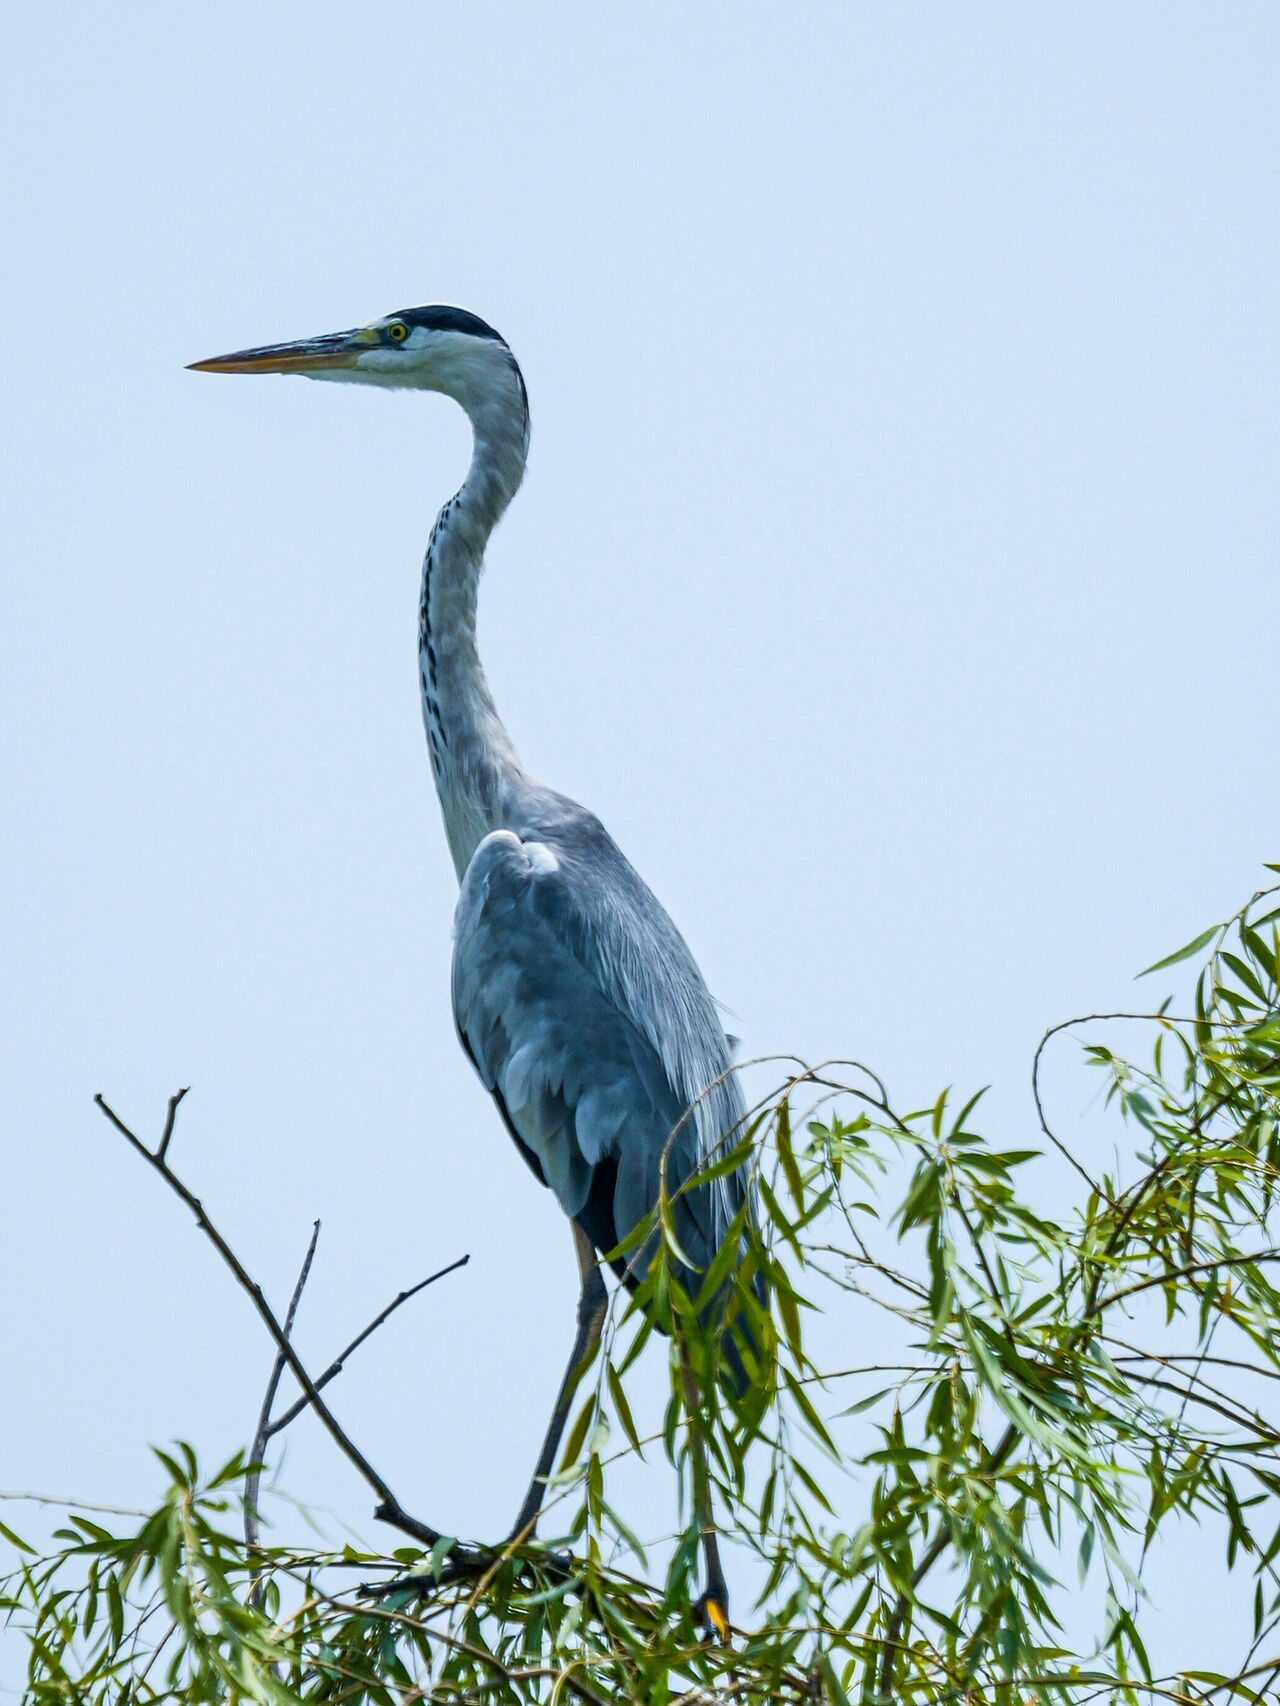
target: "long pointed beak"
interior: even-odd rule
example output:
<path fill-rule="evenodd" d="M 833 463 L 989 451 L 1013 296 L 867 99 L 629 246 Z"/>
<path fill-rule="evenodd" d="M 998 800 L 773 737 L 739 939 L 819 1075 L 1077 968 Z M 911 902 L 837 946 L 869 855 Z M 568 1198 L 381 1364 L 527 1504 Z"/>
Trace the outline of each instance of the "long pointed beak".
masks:
<path fill-rule="evenodd" d="M 377 339 L 366 331 L 355 330 L 239 351 L 189 364 L 190 371 L 239 374 L 254 373 L 306 373 L 354 366 L 362 350 Z"/>

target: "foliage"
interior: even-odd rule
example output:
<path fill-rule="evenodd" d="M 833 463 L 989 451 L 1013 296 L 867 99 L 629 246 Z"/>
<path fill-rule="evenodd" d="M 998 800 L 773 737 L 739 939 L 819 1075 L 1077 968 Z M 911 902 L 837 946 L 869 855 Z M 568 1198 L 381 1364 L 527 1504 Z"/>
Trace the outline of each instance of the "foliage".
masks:
<path fill-rule="evenodd" d="M 247 1544 L 240 1532 L 249 1466 L 241 1455 L 207 1478 L 186 1446 L 158 1456 L 169 1490 L 135 1528 L 77 1509 L 43 1557 L 6 1529 L 17 1561 L 0 1588 L 11 1626 L 26 1639 L 32 1701 L 652 1701 L 940 1702 L 1275 1701 L 1280 1684 L 1280 1437 L 1263 1410 L 1280 1413 L 1280 1249 L 1272 1203 L 1280 1169 L 1280 905 L 1273 888 L 1156 968 L 1204 954 L 1188 1014 L 1107 1015 L 1054 1028 L 1036 1056 L 1035 1103 L 1056 1205 L 1078 1177 L 1080 1206 L 1051 1216 L 1031 1193 L 1040 1143 L 998 1150 L 977 1131 L 980 1094 L 900 1113 L 877 1078 L 850 1063 L 794 1072 L 714 1167 L 753 1167 L 764 1234 L 728 1241 L 691 1296 L 668 1199 L 659 1204 L 657 1253 L 635 1298 L 616 1308 L 598 1358 L 580 1377 L 576 1412 L 542 1526 L 559 1537 L 459 1563 L 449 1540 L 379 1556 Z M 1234 1671 L 1154 1676 L 1143 1637 L 1143 1569 L 1158 1533 L 1188 1520 L 1222 1546 L 1220 1591 L 1252 1598 L 1253 1641 Z M 1136 1173 L 1092 1176 L 1043 1113 L 1039 1065 L 1052 1038 L 1084 1024 L 1085 1053 L 1136 1141 Z M 699 1537 L 693 1488 L 701 1439 L 734 1579 L 755 1589 L 727 1644 L 706 1639 L 695 1619 Z M 655 1545 L 610 1499 L 610 1469 L 619 1456 L 660 1447 L 680 1480 L 683 1528 Z M 871 1310 L 890 1321 L 901 1361 L 846 1368 L 812 1350 L 847 1318 L 855 1343 Z M 626 1376 L 657 1327 L 669 1336 L 671 1396 L 661 1419 L 633 1416 Z M 744 1396 L 714 1378 L 729 1325 L 707 1302 L 733 1290 L 754 1376 Z M 1106 1046 L 1106 1020 L 1146 1018 L 1152 1058 L 1141 1066 Z M 1089 1655 L 1063 1629 L 1080 1614 L 1082 1582 L 1102 1620 Z M 686 1401 L 685 1366 L 702 1397 Z M 768 1312 L 752 1282 L 768 1279 Z"/>

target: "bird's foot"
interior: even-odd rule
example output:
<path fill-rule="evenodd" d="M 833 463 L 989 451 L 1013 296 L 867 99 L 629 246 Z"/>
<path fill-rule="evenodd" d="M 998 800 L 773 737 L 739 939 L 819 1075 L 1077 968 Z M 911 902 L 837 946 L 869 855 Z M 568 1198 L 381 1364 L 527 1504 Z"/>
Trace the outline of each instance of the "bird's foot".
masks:
<path fill-rule="evenodd" d="M 416 1597 L 426 1597 L 458 1581 L 475 1579 L 483 1575 L 498 1559 L 498 1553 L 476 1546 L 456 1544 L 441 1562 L 438 1569 L 407 1573 L 384 1581 L 361 1583 L 359 1591 L 362 1598 L 385 1599 L 398 1594 L 406 1594 Z"/>
<path fill-rule="evenodd" d="M 514 1564 L 518 1575 L 531 1576 L 535 1569 L 545 1575 L 563 1579 L 571 1574 L 574 1561 L 571 1552 L 533 1549 L 523 1555 L 513 1551 L 513 1541 L 509 1539 L 493 1549 L 458 1544 L 443 1560 L 438 1571 L 412 1572 L 383 1581 L 361 1584 L 359 1591 L 363 1598 L 385 1599 L 400 1594 L 421 1598 L 428 1597 L 459 1581 L 476 1580 L 499 1566 L 509 1557 Z"/>

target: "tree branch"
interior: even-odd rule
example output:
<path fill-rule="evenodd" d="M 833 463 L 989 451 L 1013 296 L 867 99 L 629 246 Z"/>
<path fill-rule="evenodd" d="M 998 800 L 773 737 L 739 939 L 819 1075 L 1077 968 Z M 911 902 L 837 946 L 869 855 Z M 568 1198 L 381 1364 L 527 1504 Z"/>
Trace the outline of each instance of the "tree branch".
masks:
<path fill-rule="evenodd" d="M 37 1492 L 0 1490 L 0 1501 L 27 1502 L 43 1506 L 65 1508 L 75 1511 L 91 1511 L 96 1513 L 143 1518 L 150 1513 L 135 1507 L 125 1507 Z"/>
<path fill-rule="evenodd" d="M 254 1306 L 281 1354 L 333 1441 L 379 1499 L 374 1515 L 429 1548 L 445 1538 L 440 1531 L 417 1519 L 403 1508 L 391 1487 L 343 1429 L 294 1350 L 284 1330 L 267 1301 L 261 1286 L 254 1280 L 211 1219 L 200 1200 L 168 1165 L 160 1148 L 152 1152 L 97 1093 L 93 1101 L 129 1144 L 161 1177 L 193 1215 L 200 1230 L 205 1234 Z M 474 1549 L 452 1542 L 447 1555 L 457 1561 L 470 1557 Z M 184 1091 L 171 1099 L 170 1110 L 173 1115 Z M 168 1122 L 164 1142 L 172 1136 L 172 1124 Z"/>
<path fill-rule="evenodd" d="M 284 1353 L 277 1351 L 262 1403 L 249 1456 L 250 1467 L 245 1486 L 244 1511 L 244 1529 L 246 1548 L 256 1550 L 260 1539 L 258 1500 L 263 1459 L 270 1430 L 271 1412 L 285 1364 Z M 286 1315 L 283 1331 L 286 1339 L 290 1339 L 301 1296 L 308 1278 L 318 1241 L 320 1222 L 318 1218 L 314 1223 L 310 1240 Z"/>
<path fill-rule="evenodd" d="M 346 1361 L 360 1345 L 376 1331 L 400 1306 L 437 1281 L 469 1263 L 469 1255 L 465 1255 L 411 1287 L 402 1291 L 340 1352 L 338 1356 L 314 1381 L 315 1389 L 320 1391 L 343 1370 Z M 310 1405 L 310 1398 L 305 1393 L 266 1428 L 264 1439 L 269 1439 L 285 1428 Z"/>
<path fill-rule="evenodd" d="M 1098 1314 L 1121 1300 L 1157 1286 L 1168 1284 L 1195 1273 L 1226 1267 L 1235 1267 L 1275 1262 L 1280 1259 L 1280 1249 L 1270 1248 L 1247 1255 L 1227 1256 L 1192 1263 L 1176 1269 L 1171 1269 L 1119 1289 L 1099 1300 L 1086 1312 L 1086 1318 Z"/>
<path fill-rule="evenodd" d="M 165 1124 L 156 1154 L 158 1160 L 163 1162 L 173 1135 L 178 1107 L 189 1091 L 189 1086 L 177 1090 L 169 1099 Z"/>

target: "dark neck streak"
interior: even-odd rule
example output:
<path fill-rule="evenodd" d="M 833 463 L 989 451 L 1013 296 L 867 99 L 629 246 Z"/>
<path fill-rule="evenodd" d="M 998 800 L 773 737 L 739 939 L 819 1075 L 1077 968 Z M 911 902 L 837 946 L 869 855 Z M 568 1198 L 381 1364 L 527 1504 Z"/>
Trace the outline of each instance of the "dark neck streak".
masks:
<path fill-rule="evenodd" d="M 420 673 L 424 719 L 435 781 L 455 867 L 460 878 L 480 840 L 493 829 L 503 827 L 524 776 L 485 679 L 476 644 L 477 592 L 486 543 L 518 487 L 524 468 L 527 440 L 527 418 L 521 386 L 515 409 L 508 398 L 488 396 L 468 410 L 477 434 L 470 472 L 460 491 L 441 509 L 431 535 L 423 565 L 419 628 Z"/>

